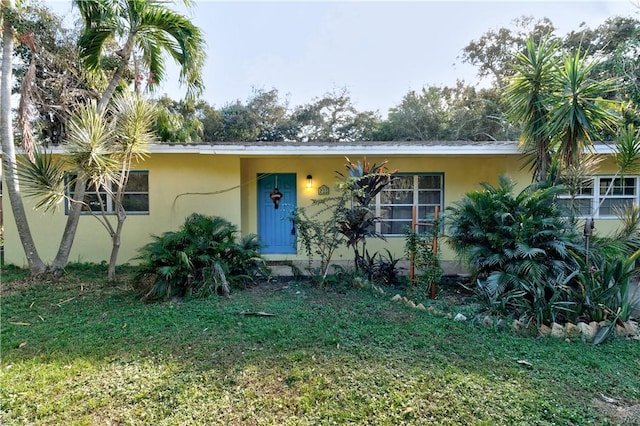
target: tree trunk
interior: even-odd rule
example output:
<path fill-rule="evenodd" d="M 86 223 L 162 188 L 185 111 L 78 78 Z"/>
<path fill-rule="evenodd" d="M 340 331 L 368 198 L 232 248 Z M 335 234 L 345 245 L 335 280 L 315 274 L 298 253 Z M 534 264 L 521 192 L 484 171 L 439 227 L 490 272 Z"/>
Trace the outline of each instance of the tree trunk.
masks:
<path fill-rule="evenodd" d="M 109 262 L 108 269 L 108 280 L 112 282 L 116 280 L 116 267 L 117 259 L 121 243 L 121 234 L 124 223 L 126 219 L 126 213 L 122 206 L 118 206 L 117 219 L 117 226 L 115 231 L 112 236 L 112 249 Z"/>
<path fill-rule="evenodd" d="M 20 191 L 17 170 L 16 154 L 13 136 L 13 128 L 11 114 L 11 92 L 13 45 L 13 34 L 11 22 L 3 11 L 3 39 L 2 62 L 2 77 L 0 87 L 1 110 L 0 117 L 1 139 L 3 154 L 2 163 L 5 175 L 7 190 L 20 239 L 26 256 L 31 275 L 36 276 L 46 272 L 46 266 L 42 261 L 35 246 L 29 226 Z M 13 7 L 11 0 L 2 0 L 2 9 Z"/>
<path fill-rule="evenodd" d="M 114 93 L 124 74 L 125 69 L 126 69 L 133 50 L 133 36 L 130 35 L 123 49 L 122 57 L 122 61 L 114 73 L 106 89 L 98 103 L 98 111 L 101 112 L 105 109 Z"/>
<path fill-rule="evenodd" d="M 80 202 L 69 202 L 69 211 L 66 224 L 56 256 L 50 267 L 55 276 L 66 267 L 70 254 L 71 249 L 75 236 L 83 204 Z M 86 190 L 86 179 L 80 173 L 77 177 L 74 189 L 74 200 L 83 201 Z"/>
<path fill-rule="evenodd" d="M 548 144 L 546 138 L 539 138 L 536 142 L 537 154 L 539 163 L 538 174 L 538 182 L 543 183 L 547 181 L 549 172 L 550 158 Z"/>
<path fill-rule="evenodd" d="M 116 264 L 119 250 L 120 246 L 120 235 L 115 235 L 112 240 L 112 249 L 109 262 L 108 269 L 108 281 L 113 282 L 116 280 Z M 120 228 L 120 224 L 118 224 L 118 228 Z"/>

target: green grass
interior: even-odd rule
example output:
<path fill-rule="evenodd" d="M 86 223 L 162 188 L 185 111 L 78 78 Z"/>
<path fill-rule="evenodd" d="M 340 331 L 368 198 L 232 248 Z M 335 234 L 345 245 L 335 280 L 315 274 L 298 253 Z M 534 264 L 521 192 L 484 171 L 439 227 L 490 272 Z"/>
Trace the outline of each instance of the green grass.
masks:
<path fill-rule="evenodd" d="M 213 298 L 176 303 L 145 304 L 138 301 L 128 284 L 111 285 L 105 282 L 101 268 L 74 267 L 61 282 L 10 281 L 3 275 L 0 395 L 0 425 L 121 424 L 192 425 L 445 424 L 527 425 L 608 424 L 617 422 L 593 403 L 604 396 L 632 405 L 640 402 L 640 346 L 637 341 L 614 339 L 601 346 L 517 336 L 468 323 L 461 323 L 389 303 L 389 298 L 366 289 L 351 289 L 343 292 L 315 289 L 303 283 L 278 284 L 234 292 L 229 299 Z M 242 316 L 241 311 L 264 311 L 277 315 L 273 317 Z M 531 363 L 530 367 L 517 363 L 520 359 Z M 24 277 L 12 270 L 13 278 Z"/>

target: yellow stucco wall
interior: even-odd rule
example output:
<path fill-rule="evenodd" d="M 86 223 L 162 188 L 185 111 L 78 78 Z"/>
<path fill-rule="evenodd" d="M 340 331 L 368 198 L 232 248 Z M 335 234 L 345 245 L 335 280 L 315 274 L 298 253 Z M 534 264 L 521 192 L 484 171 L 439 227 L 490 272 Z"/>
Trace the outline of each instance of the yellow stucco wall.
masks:
<path fill-rule="evenodd" d="M 146 215 L 128 215 L 123 229 L 119 263 L 133 262 L 139 248 L 150 240 L 150 235 L 177 229 L 188 215 L 195 212 L 211 215 L 220 215 L 240 227 L 241 210 L 240 195 L 240 158 L 192 154 L 153 154 L 134 169 L 149 171 L 149 193 L 150 213 Z M 33 201 L 27 198 L 25 202 L 32 232 L 40 255 L 46 263 L 50 263 L 55 256 L 66 221 L 63 204 L 54 214 L 34 211 Z M 108 234 L 94 217 L 82 215 L 70 257 L 70 261 L 91 262 L 109 261 L 111 242 Z M 23 266 L 26 262 L 10 207 L 8 196 L 4 196 L 5 259 L 7 263 Z"/>
<path fill-rule="evenodd" d="M 416 173 L 427 172 L 444 174 L 444 196 L 445 206 L 463 197 L 466 192 L 479 188 L 478 183 L 484 181 L 496 184 L 498 175 L 506 173 L 525 186 L 530 180 L 529 175 L 521 170 L 519 156 L 490 155 L 473 157 L 469 156 L 446 156 L 409 158 L 390 155 L 383 157 L 366 157 L 369 162 L 378 164 L 386 159 L 390 169 L 398 169 L 400 173 Z M 333 155 L 333 156 L 253 158 L 242 158 L 242 177 L 244 182 L 242 194 L 243 212 L 242 228 L 244 233 L 257 233 L 257 193 L 256 176 L 261 173 L 297 173 L 298 187 L 298 207 L 309 207 L 313 198 L 320 198 L 317 194 L 317 188 L 322 184 L 330 187 L 332 196 L 336 194 L 335 186 L 338 182 L 336 171 L 344 172 L 345 156 Z M 371 253 L 386 248 L 399 257 L 403 255 L 404 237 L 389 237 L 386 241 L 372 239 L 367 243 Z M 267 258 L 281 260 L 307 260 L 304 252 L 300 249 L 297 255 L 271 255 Z M 350 249 L 342 248 L 336 252 L 335 260 L 352 258 Z M 305 180 L 307 173 L 313 176 L 314 187 L 311 191 L 305 188 Z M 444 260 L 453 260 L 453 255 L 446 245 L 441 245 Z M 362 160 L 362 157 L 350 156 L 351 161 Z"/>
<path fill-rule="evenodd" d="M 336 171 L 344 171 L 344 155 L 312 156 L 260 156 L 218 155 L 173 153 L 169 154 L 154 154 L 135 168 L 149 171 L 150 215 L 129 215 L 125 224 L 119 263 L 131 262 L 140 247 L 149 241 L 151 235 L 177 229 L 191 212 L 222 216 L 236 224 L 243 234 L 257 233 L 257 175 L 261 173 L 296 173 L 298 190 L 297 202 L 299 207 L 308 207 L 317 195 L 319 185 L 327 185 L 335 196 L 337 182 Z M 388 155 L 384 157 L 368 157 L 367 161 L 379 163 L 387 158 L 389 169 L 398 169 L 400 173 L 442 173 L 444 177 L 444 199 L 445 207 L 462 198 L 466 192 L 479 188 L 479 182 L 496 183 L 499 175 L 508 173 L 521 189 L 530 182 L 530 172 L 521 169 L 522 161 L 519 155 L 477 155 L 414 157 Z M 108 260 L 111 248 L 109 236 L 97 220 L 89 216 L 82 216 L 70 261 L 99 262 Z M 33 211 L 33 204 L 28 198 L 25 205 L 30 212 L 30 224 L 40 254 L 45 262 L 50 262 L 55 255 L 66 219 L 63 206 L 54 214 Z M 26 264 L 9 205 L 8 196 L 4 195 L 5 257 L 7 263 L 22 265 Z M 368 246 L 372 252 L 386 248 L 399 257 L 403 255 L 404 238 L 391 236 L 387 241 L 369 240 Z M 617 220 L 603 220 L 596 221 L 598 232 L 605 234 L 616 228 Z M 306 261 L 305 253 L 300 249 L 297 255 L 268 255 L 268 259 Z M 342 248 L 336 253 L 335 260 L 348 260 L 352 258 L 350 250 Z M 441 249 L 443 260 L 453 261 L 454 257 L 447 245 L 443 243 Z M 602 162 L 599 174 L 613 173 L 615 169 L 611 163 Z M 314 188 L 308 190 L 305 186 L 307 174 L 313 175 Z M 350 156 L 353 161 L 362 160 L 362 156 Z"/>

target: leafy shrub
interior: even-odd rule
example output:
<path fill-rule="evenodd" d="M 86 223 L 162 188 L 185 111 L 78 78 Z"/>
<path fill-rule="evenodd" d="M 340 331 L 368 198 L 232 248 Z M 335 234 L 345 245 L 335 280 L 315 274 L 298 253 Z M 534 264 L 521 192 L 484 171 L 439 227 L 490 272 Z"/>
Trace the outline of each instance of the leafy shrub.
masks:
<path fill-rule="evenodd" d="M 187 218 L 178 232 L 167 232 L 159 236 L 153 236 L 153 241 L 141 248 L 138 258 L 141 262 L 133 281 L 140 287 L 143 299 L 166 299 L 176 296 L 206 296 L 212 294 L 228 295 L 232 287 L 242 286 L 261 277 L 267 277 L 269 270 L 259 252 L 261 246 L 256 235 L 248 235 L 236 242 L 237 227 L 221 217 L 211 217 L 194 213 Z"/>
<path fill-rule="evenodd" d="M 581 251 L 580 240 L 571 222 L 567 220 L 555 202 L 555 197 L 563 188 L 532 184 L 517 194 L 513 194 L 514 183 L 505 177 L 500 177 L 498 187 L 483 183 L 484 190 L 467 193 L 465 198 L 447 209 L 448 242 L 457 254 L 464 260 L 479 284 L 479 288 L 490 306 L 508 306 L 535 320 L 538 325 L 544 322 L 548 323 L 575 314 L 575 304 L 567 290 L 579 267 L 575 255 Z"/>
<path fill-rule="evenodd" d="M 315 282 L 320 285 L 326 285 L 331 264 L 331 260 L 335 251 L 343 241 L 343 236 L 338 228 L 339 217 L 337 213 L 342 209 L 346 202 L 347 193 L 343 192 L 341 196 L 312 200 L 312 207 L 316 210 L 311 214 L 307 208 L 297 208 L 292 213 L 294 222 L 296 226 L 299 240 L 308 258 L 308 270 Z M 315 255 L 319 257 L 319 268 L 314 268 L 313 263 Z"/>
<path fill-rule="evenodd" d="M 370 256 L 368 252 L 365 253 L 365 258 L 361 259 L 361 264 L 360 271 L 367 275 L 367 278 L 371 281 L 378 284 L 389 286 L 396 286 L 402 283 L 399 276 L 398 263 L 400 259 L 394 258 L 391 252 L 385 248 L 386 256 L 377 252 Z"/>
<path fill-rule="evenodd" d="M 633 311 L 640 308 L 640 303 L 631 289 L 631 285 L 639 270 L 635 265 L 636 261 L 640 255 L 640 250 L 627 257 L 608 258 L 597 256 L 591 256 L 589 266 L 583 259 L 579 259 L 581 266 L 581 272 L 578 278 L 580 284 L 573 289 L 573 297 L 579 305 L 582 319 L 586 321 L 602 321 L 615 317 L 623 321 L 628 321 Z"/>
<path fill-rule="evenodd" d="M 377 218 L 370 204 L 381 191 L 394 180 L 393 176 L 397 171 L 389 171 L 386 167 L 387 161 L 378 164 L 365 161 L 353 163 L 346 157 L 346 173 L 337 173 L 342 182 L 339 186 L 341 192 L 339 196 L 312 201 L 312 206 L 318 210 L 311 215 L 305 208 L 296 209 L 293 213 L 293 219 L 297 227 L 300 240 L 308 259 L 308 269 L 317 283 L 324 284 L 335 281 L 327 279 L 331 265 L 331 259 L 337 247 L 342 243 L 353 250 L 356 275 L 362 272 L 370 281 L 382 266 L 376 264 L 375 255 L 371 256 L 367 250 L 366 245 L 367 238 L 377 238 L 384 239 L 383 235 L 376 231 Z M 313 262 L 315 255 L 319 256 L 320 268 L 313 268 Z M 384 266 L 394 269 L 397 261 Z M 396 279 L 390 277 L 384 279 Z"/>
<path fill-rule="evenodd" d="M 337 217 L 337 229 L 345 238 L 347 247 L 351 247 L 354 252 L 355 268 L 357 273 L 366 262 L 368 255 L 366 247 L 367 238 L 377 238 L 384 239 L 383 235 L 375 231 L 375 225 L 378 219 L 374 214 L 374 210 L 370 205 L 377 195 L 396 178 L 392 177 L 399 170 L 389 171 L 386 166 L 387 160 L 379 164 L 367 162 L 366 157 L 363 162 L 358 161 L 354 164 L 345 156 L 346 162 L 345 166 L 347 173 L 345 174 L 338 172 L 338 176 L 342 179 L 341 187 L 352 201 L 352 205 L 348 207 L 344 204 L 338 207 L 335 213 Z M 364 271 L 368 275 L 371 279 L 371 271 Z"/>
<path fill-rule="evenodd" d="M 415 286 L 414 290 L 429 290 L 433 284 L 439 282 L 443 273 L 438 253 L 434 251 L 433 243 L 438 234 L 440 229 L 441 219 L 439 218 L 424 232 L 419 232 L 413 231 L 407 227 L 405 231 L 405 245 L 404 249 L 406 257 L 410 259 L 413 256 L 416 274 L 415 279 L 415 283 L 410 284 Z"/>

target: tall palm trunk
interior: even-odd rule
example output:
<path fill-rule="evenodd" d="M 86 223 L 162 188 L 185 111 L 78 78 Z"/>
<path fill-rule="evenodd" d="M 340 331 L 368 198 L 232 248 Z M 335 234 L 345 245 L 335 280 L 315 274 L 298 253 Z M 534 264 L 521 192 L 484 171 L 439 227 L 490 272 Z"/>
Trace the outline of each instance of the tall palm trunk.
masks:
<path fill-rule="evenodd" d="M 133 35 L 130 35 L 125 44 L 125 45 L 120 54 L 121 58 L 121 62 L 112 76 L 106 89 L 98 103 L 98 112 L 104 111 L 113 95 L 118 85 L 121 81 L 123 79 L 124 73 L 127 67 L 133 51 L 133 46 L 134 40 Z"/>
<path fill-rule="evenodd" d="M 12 25 L 3 10 L 14 7 L 11 0 L 2 0 L 3 18 L 2 76 L 0 85 L 1 111 L 0 115 L 1 141 L 3 153 L 2 164 L 5 176 L 7 190 L 20 239 L 26 256 L 31 275 L 40 275 L 46 271 L 46 266 L 42 261 L 35 246 L 30 229 L 22 200 L 17 173 L 17 166 L 11 115 L 11 88 L 13 45 L 13 32 Z"/>

